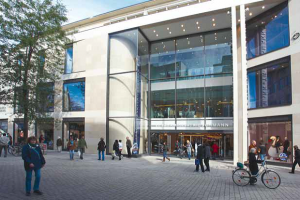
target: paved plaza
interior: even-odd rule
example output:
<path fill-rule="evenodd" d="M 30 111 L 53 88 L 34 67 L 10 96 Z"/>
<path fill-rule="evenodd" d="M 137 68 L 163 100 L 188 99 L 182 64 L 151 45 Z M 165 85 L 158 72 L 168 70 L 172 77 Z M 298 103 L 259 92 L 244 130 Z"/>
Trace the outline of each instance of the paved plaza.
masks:
<path fill-rule="evenodd" d="M 277 190 L 271 190 L 265 187 L 259 179 L 257 186 L 238 187 L 232 182 L 231 175 L 233 167 L 231 164 L 218 161 L 211 161 L 211 173 L 195 173 L 194 159 L 189 161 L 185 159 L 181 160 L 176 158 L 171 158 L 171 162 L 162 163 L 161 157 L 153 156 L 147 156 L 129 159 L 125 158 L 121 161 L 117 160 L 111 160 L 110 156 L 106 157 L 106 161 L 97 161 L 97 155 L 85 155 L 84 160 L 80 160 L 77 155 L 74 161 L 69 161 L 67 152 L 59 153 L 50 152 L 45 156 L 47 163 L 42 172 L 42 177 L 40 189 L 44 192 L 44 196 L 37 196 L 33 194 L 29 197 L 25 197 L 24 184 L 25 176 L 22 159 L 19 157 L 14 157 L 0 158 L 0 199 L 49 199 L 64 200 L 73 199 L 130 200 L 137 199 L 141 200 L 162 199 L 249 199 L 299 199 L 300 193 L 300 175 L 299 168 L 294 175 L 287 173 L 291 169 L 281 167 L 269 166 L 279 172 L 282 179 L 282 184 Z"/>

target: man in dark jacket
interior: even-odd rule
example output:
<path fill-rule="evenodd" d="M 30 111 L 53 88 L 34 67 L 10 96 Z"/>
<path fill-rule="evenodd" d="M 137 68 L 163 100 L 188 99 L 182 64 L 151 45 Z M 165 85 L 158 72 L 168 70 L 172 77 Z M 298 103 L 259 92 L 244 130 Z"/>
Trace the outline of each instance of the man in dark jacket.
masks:
<path fill-rule="evenodd" d="M 201 144 L 199 144 L 197 150 L 197 158 L 199 162 L 196 164 L 196 170 L 194 171 L 199 172 L 199 165 L 201 166 L 201 170 L 204 174 L 203 158 L 204 160 L 205 154 L 205 147 Z"/>
<path fill-rule="evenodd" d="M 131 152 L 132 144 L 130 139 L 128 138 L 130 137 L 126 137 L 126 145 L 128 154 L 128 158 L 131 158 Z"/>
<path fill-rule="evenodd" d="M 24 145 L 23 149 L 22 150 L 22 158 L 24 161 L 24 166 L 26 173 L 26 195 L 30 197 L 31 188 L 32 172 L 34 169 L 35 173 L 35 178 L 34 187 L 33 189 L 35 194 L 42 195 L 42 193 L 39 189 L 39 187 L 41 176 L 41 169 L 45 164 L 46 163 L 40 148 L 36 143 L 37 143 L 37 138 L 33 136 L 28 138 L 28 144 Z"/>
<path fill-rule="evenodd" d="M 105 160 L 104 153 L 105 155 L 105 150 L 106 146 L 103 138 L 100 138 L 100 140 L 98 144 L 98 153 L 99 159 L 97 160 L 101 160 L 101 153 L 102 155 L 102 160 L 104 161 Z"/>
<path fill-rule="evenodd" d="M 83 135 L 81 136 L 80 137 L 78 144 L 78 150 L 80 150 L 80 159 L 83 159 L 83 153 L 85 152 L 85 148 L 89 148 L 87 146 L 86 140 L 85 140 Z"/>
<path fill-rule="evenodd" d="M 253 176 L 257 175 L 258 171 L 259 171 L 257 163 L 261 163 L 264 161 L 260 160 L 257 160 L 256 155 L 256 150 L 255 148 L 251 148 L 249 154 L 249 168 L 252 176 Z M 255 181 L 255 178 L 251 178 L 250 180 L 250 184 L 253 185 L 254 185 Z"/>
<path fill-rule="evenodd" d="M 206 168 L 205 172 L 206 171 L 210 171 L 209 161 L 210 159 L 211 153 L 210 149 L 210 145 L 207 143 L 206 142 L 205 148 L 205 152 L 204 161 Z"/>
<path fill-rule="evenodd" d="M 119 160 L 121 160 L 121 157 L 119 153 L 119 145 L 118 140 L 115 140 L 114 144 L 113 145 L 113 151 L 115 151 L 113 157 L 112 158 L 114 161 L 115 156 L 119 155 Z"/>
<path fill-rule="evenodd" d="M 298 164 L 300 168 L 300 150 L 297 145 L 294 146 L 295 154 L 295 160 L 292 167 L 292 171 L 288 173 L 293 173 L 294 175 L 296 165 Z"/>

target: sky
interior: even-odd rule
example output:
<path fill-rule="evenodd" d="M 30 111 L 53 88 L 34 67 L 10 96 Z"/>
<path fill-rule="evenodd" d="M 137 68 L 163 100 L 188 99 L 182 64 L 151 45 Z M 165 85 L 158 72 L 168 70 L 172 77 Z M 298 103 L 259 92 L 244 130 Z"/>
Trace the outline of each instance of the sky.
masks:
<path fill-rule="evenodd" d="M 104 13 L 118 9 L 132 5 L 148 1 L 150 0 L 61 0 L 64 5 L 66 5 L 68 11 L 68 15 L 69 21 L 66 23 L 71 23 L 80 20 Z"/>

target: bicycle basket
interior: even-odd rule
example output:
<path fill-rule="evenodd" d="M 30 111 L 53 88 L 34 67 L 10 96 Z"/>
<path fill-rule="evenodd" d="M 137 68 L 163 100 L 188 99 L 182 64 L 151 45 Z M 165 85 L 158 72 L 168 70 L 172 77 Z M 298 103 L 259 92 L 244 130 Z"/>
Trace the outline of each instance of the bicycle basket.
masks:
<path fill-rule="evenodd" d="M 237 167 L 243 169 L 244 167 L 244 165 L 240 162 L 238 162 L 237 165 Z"/>

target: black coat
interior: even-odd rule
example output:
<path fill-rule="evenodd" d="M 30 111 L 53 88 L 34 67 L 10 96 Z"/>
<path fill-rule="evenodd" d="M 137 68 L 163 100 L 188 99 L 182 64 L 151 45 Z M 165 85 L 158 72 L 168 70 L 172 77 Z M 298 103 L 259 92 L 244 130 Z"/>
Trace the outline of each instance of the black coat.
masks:
<path fill-rule="evenodd" d="M 100 142 L 99 140 L 98 146 L 98 150 L 101 151 L 105 151 L 106 146 L 104 141 L 102 139 Z"/>
<path fill-rule="evenodd" d="M 257 160 L 256 157 L 257 156 L 253 153 L 249 153 L 249 167 L 252 175 L 256 175 L 258 172 L 259 171 L 257 163 L 262 163 L 262 161 L 261 160 Z"/>
<path fill-rule="evenodd" d="M 205 148 L 202 144 L 201 146 L 198 146 L 197 151 L 197 159 L 200 159 L 198 160 L 203 159 L 204 159 L 205 155 Z"/>
<path fill-rule="evenodd" d="M 297 149 L 295 152 L 295 159 L 299 164 L 300 160 L 300 149 Z"/>
<path fill-rule="evenodd" d="M 117 153 L 119 150 L 119 144 L 118 143 L 114 143 L 113 147 L 113 151 L 114 149 Z"/>
<path fill-rule="evenodd" d="M 32 170 L 33 169 L 37 170 L 41 168 L 42 168 L 43 164 L 44 166 L 46 162 L 44 157 L 39 146 L 37 145 L 36 145 L 33 147 L 32 148 L 29 144 L 25 144 L 22 150 L 22 158 L 24 161 L 24 167 L 26 171 Z M 34 168 L 30 168 L 30 166 L 29 166 L 31 163 L 34 164 Z"/>

